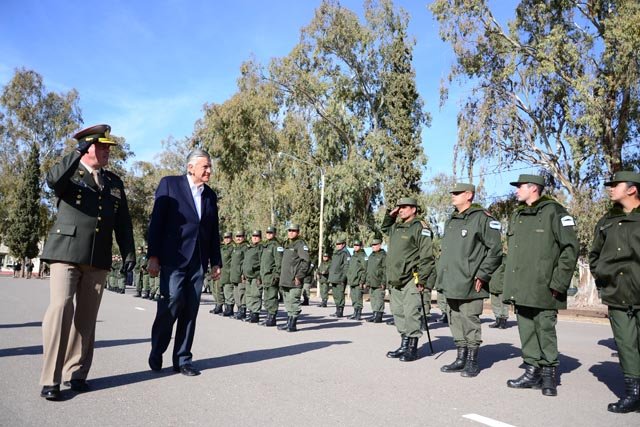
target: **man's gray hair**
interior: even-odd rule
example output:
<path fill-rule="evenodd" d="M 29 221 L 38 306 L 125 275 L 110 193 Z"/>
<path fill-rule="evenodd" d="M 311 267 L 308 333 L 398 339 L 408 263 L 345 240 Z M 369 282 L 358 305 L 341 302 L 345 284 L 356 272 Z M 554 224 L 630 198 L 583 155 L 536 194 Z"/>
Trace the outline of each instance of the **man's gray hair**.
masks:
<path fill-rule="evenodd" d="M 187 159 L 187 165 L 196 163 L 198 158 L 204 157 L 208 159 L 210 161 L 211 159 L 210 154 L 205 151 L 201 149 L 194 149 L 188 154 Z"/>

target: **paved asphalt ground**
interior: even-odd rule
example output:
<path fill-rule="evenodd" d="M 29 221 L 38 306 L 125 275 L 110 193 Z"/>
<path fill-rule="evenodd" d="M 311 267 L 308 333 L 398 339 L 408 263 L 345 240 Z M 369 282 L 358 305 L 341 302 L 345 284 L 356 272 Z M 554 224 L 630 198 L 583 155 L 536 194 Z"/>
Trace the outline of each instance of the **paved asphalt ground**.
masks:
<path fill-rule="evenodd" d="M 622 392 L 622 375 L 616 359 L 611 357 L 613 342 L 609 325 L 601 321 L 561 319 L 558 326 L 561 357 L 559 397 L 543 397 L 539 391 L 507 389 L 505 381 L 521 375 L 519 341 L 513 317 L 505 331 L 486 328 L 492 317 L 485 314 L 480 358 L 481 374 L 472 380 L 438 370 L 456 357 L 449 329 L 437 323 L 430 323 L 435 354 L 430 354 L 426 336 L 420 341 L 420 359 L 412 364 L 385 358 L 386 351 L 396 348 L 400 341 L 394 327 L 327 317 L 334 308 L 319 308 L 316 301 L 304 309 L 297 333 L 289 333 L 208 314 L 212 297 L 204 294 L 193 349 L 195 366 L 203 372 L 199 377 L 186 377 L 172 372 L 169 353 L 162 373 L 152 373 L 147 366 L 151 329 L 156 303 L 134 297 L 130 288 L 125 296 L 105 291 L 98 320 L 95 358 L 89 379 L 93 391 L 79 395 L 63 387 L 63 401 L 49 402 L 39 397 L 39 378 L 42 360 L 41 321 L 49 300 L 48 281 L 0 278 L 0 426 L 181 426 L 185 425 L 368 426 L 640 426 L 640 413 L 621 415 L 607 413 L 606 406 Z"/>

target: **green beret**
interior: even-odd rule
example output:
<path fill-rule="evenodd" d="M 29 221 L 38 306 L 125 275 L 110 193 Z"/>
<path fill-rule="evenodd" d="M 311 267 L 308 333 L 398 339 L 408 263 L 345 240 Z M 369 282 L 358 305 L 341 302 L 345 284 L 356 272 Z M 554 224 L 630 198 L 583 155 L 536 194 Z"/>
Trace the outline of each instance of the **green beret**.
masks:
<path fill-rule="evenodd" d="M 359 240 L 354 240 L 353 245 L 356 246 L 356 245 L 358 246 L 362 246 L 362 242 Z"/>
<path fill-rule="evenodd" d="M 104 143 L 102 144 L 116 145 L 116 141 L 110 138 L 111 127 L 106 124 L 99 124 L 81 130 L 77 132 L 72 137 L 78 141 L 83 140 Z"/>
<path fill-rule="evenodd" d="M 276 233 L 276 228 L 273 226 L 269 226 L 268 228 L 267 226 L 266 233 Z"/>
<path fill-rule="evenodd" d="M 292 223 L 288 228 L 287 230 L 290 231 L 300 231 L 300 225 L 296 223 Z"/>
<path fill-rule="evenodd" d="M 372 245 L 380 245 L 382 242 L 382 240 L 380 239 L 373 239 L 372 241 Z"/>
<path fill-rule="evenodd" d="M 237 230 L 234 232 L 234 236 L 238 237 L 239 236 L 240 236 L 244 237 L 245 235 L 245 234 L 244 230 Z"/>
<path fill-rule="evenodd" d="M 255 230 L 252 232 L 252 236 L 254 236 L 261 237 L 262 235 L 262 234 L 261 230 Z"/>
<path fill-rule="evenodd" d="M 617 183 L 622 182 L 632 182 L 640 185 L 640 174 L 632 171 L 619 171 L 614 174 L 611 180 L 604 183 L 605 186 L 611 186 Z"/>
<path fill-rule="evenodd" d="M 521 174 L 518 179 L 517 181 L 511 182 L 510 181 L 510 185 L 518 187 L 521 184 L 527 183 L 531 183 L 539 185 L 544 187 L 545 185 L 544 177 L 537 175 L 525 174 Z"/>
<path fill-rule="evenodd" d="M 453 188 L 449 190 L 449 193 L 460 193 L 468 191 L 474 193 L 475 193 L 475 187 L 473 184 L 463 183 L 456 183 L 453 187 Z"/>
<path fill-rule="evenodd" d="M 414 206 L 418 207 L 418 204 L 416 199 L 411 197 L 406 197 L 399 199 L 395 206 Z"/>
<path fill-rule="evenodd" d="M 232 238 L 233 236 L 234 235 L 230 232 L 225 232 L 223 236 L 223 238 Z"/>

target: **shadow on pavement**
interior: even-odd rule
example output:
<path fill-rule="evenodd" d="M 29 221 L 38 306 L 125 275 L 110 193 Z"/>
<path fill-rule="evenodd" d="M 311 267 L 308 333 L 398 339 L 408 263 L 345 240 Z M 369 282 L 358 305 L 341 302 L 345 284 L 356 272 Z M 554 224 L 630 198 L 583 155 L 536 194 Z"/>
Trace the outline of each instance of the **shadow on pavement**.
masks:
<path fill-rule="evenodd" d="M 610 391 L 620 398 L 624 395 L 624 385 L 622 372 L 618 363 L 607 361 L 605 362 L 601 362 L 590 367 L 589 370 L 597 379 L 601 383 L 602 383 L 608 387 Z"/>
<path fill-rule="evenodd" d="M 608 348 L 612 350 L 613 351 L 618 351 L 617 346 L 614 339 L 612 338 L 608 338 L 606 339 L 602 339 L 598 341 L 598 344 Z"/>
<path fill-rule="evenodd" d="M 318 323 L 320 322 L 313 322 L 316 326 L 300 328 L 299 331 L 300 332 L 325 329 L 338 328 L 346 328 L 353 327 L 362 326 L 362 322 L 356 321 L 350 321 L 346 320 L 338 321 L 338 319 L 334 319 L 332 324 L 328 322 L 332 322 L 332 320 L 328 320 Z M 307 323 L 305 322 L 303 325 Z"/>
<path fill-rule="evenodd" d="M 194 367 L 201 371 L 218 368 L 243 364 L 255 363 L 267 360 L 296 355 L 325 348 L 334 345 L 340 345 L 349 344 L 353 341 L 317 341 L 276 348 L 256 350 L 200 360 L 194 361 Z M 156 379 L 165 377 L 169 375 L 177 375 L 170 366 L 157 373 L 148 370 L 117 375 L 89 380 L 92 391 L 102 390 Z"/>
<path fill-rule="evenodd" d="M 42 326 L 42 322 L 27 322 L 29 323 L 13 324 L 0 324 L 0 329 L 12 328 L 29 327 L 38 327 Z"/>
<path fill-rule="evenodd" d="M 501 343 L 497 344 L 491 344 L 480 346 L 478 358 L 479 358 L 479 364 L 481 371 L 489 368 L 498 362 L 520 357 L 521 357 L 521 350 L 509 343 Z"/>
<path fill-rule="evenodd" d="M 0 349 L 0 357 L 20 356 L 29 355 L 37 355 L 43 353 L 43 348 L 41 344 L 36 346 L 18 347 L 12 348 Z M 95 344 L 95 348 L 111 347 L 115 346 L 136 344 L 150 342 L 151 338 L 147 338 L 143 339 L 133 339 L 111 340 L 107 340 L 97 341 Z"/>

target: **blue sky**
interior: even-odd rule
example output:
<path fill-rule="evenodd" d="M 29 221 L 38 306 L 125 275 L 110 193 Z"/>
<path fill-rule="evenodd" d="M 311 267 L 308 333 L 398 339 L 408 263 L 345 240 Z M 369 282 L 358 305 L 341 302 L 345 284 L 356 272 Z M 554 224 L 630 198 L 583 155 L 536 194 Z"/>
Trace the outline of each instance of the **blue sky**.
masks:
<path fill-rule="evenodd" d="M 111 124 L 114 134 L 126 137 L 138 160 L 151 160 L 161 149 L 160 142 L 170 136 L 180 139 L 191 134 L 196 120 L 201 117 L 203 103 L 222 103 L 234 93 L 241 63 L 252 57 L 265 64 L 273 57 L 286 55 L 297 42 L 301 28 L 309 23 L 321 0 L 236 0 L 232 2 L 196 0 L 105 0 L 3 0 L 0 15 L 0 85 L 6 84 L 18 67 L 32 69 L 43 76 L 46 87 L 53 91 L 67 91 L 74 88 L 79 92 L 83 117 L 86 125 L 105 122 Z M 441 79 L 445 78 L 452 60 L 451 49 L 439 40 L 437 24 L 427 8 L 428 0 L 396 0 L 411 16 L 409 32 L 416 38 L 414 57 L 418 88 L 433 119 L 431 127 L 423 130 L 424 147 L 429 159 L 425 179 L 440 172 L 451 173 L 453 148 L 456 138 L 456 113 L 465 91 L 452 87 L 449 101 L 443 109 L 439 109 L 438 91 Z M 487 177 L 488 195 L 503 195 L 510 191 L 508 181 L 526 170 Z M 361 14 L 362 0 L 342 0 L 343 5 Z"/>

